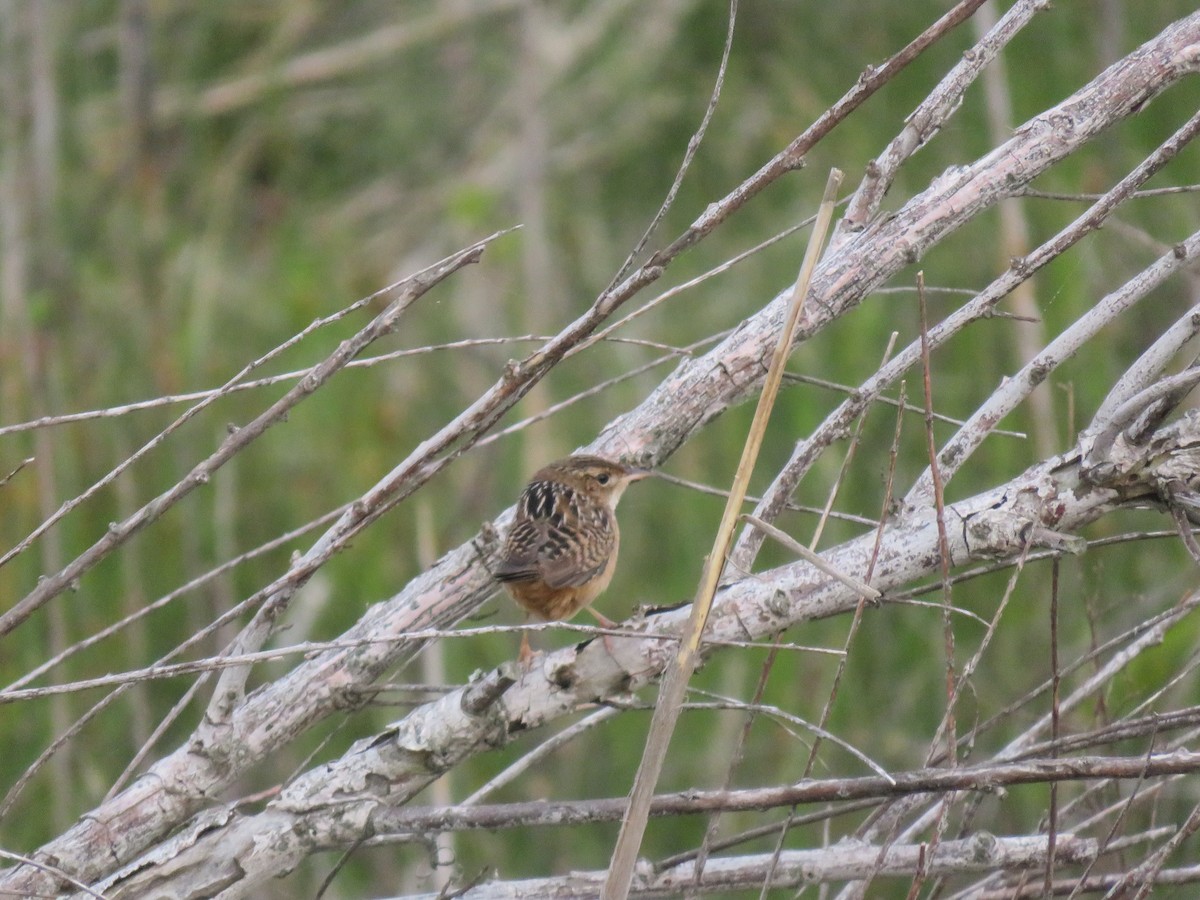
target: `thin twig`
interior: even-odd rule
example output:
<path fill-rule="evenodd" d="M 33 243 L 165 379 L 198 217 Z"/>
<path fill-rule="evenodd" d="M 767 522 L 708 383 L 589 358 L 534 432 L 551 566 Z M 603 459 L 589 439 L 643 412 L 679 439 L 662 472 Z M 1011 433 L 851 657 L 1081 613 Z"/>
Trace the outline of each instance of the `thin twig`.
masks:
<path fill-rule="evenodd" d="M 88 895 L 99 900 L 107 900 L 103 895 L 94 891 L 86 884 L 78 880 L 66 871 L 33 858 L 9 851 L 0 849 L 0 858 L 27 865 L 50 875 L 57 880 L 62 880 Z"/>
<path fill-rule="evenodd" d="M 828 230 L 842 173 L 835 169 L 830 173 L 817 221 L 813 229 L 793 295 L 786 322 L 781 330 L 733 485 L 692 611 L 685 635 L 661 685 L 642 760 L 635 777 L 627 813 L 623 819 L 603 891 L 604 900 L 623 900 L 627 896 L 648 813 L 648 807 L 679 712 L 680 705 L 697 658 L 703 632 L 732 538 L 739 509 L 744 498 L 773 404 L 782 380 L 782 374 L 807 293 L 809 284 Z"/>
<path fill-rule="evenodd" d="M 1102 194 L 1079 192 L 1053 192 L 1024 187 L 1019 192 L 1020 196 L 1033 198 L 1080 202 L 1091 202 L 1100 198 Z M 1200 184 L 1192 184 L 1140 190 L 1130 195 L 1130 199 L 1139 199 L 1179 194 L 1200 192 Z"/>
<path fill-rule="evenodd" d="M 751 730 L 757 719 L 757 710 L 761 703 L 782 642 L 782 634 L 772 641 L 771 648 L 761 666 L 758 679 L 750 703 L 750 708 L 743 720 L 729 760 L 722 789 L 727 790 L 732 789 L 733 779 L 742 762 Z M 698 884 L 711 851 L 721 822 L 721 816 L 719 812 L 709 817 L 700 845 L 695 854 L 695 869 L 696 877 L 693 883 Z"/>
<path fill-rule="evenodd" d="M 945 678 L 947 705 L 945 732 L 948 764 L 952 767 L 957 764 L 955 745 L 957 732 L 953 705 L 956 697 L 955 654 L 955 642 L 952 618 L 949 611 L 953 605 L 950 581 L 950 563 L 951 557 L 946 529 L 944 488 L 938 463 L 936 441 L 933 429 L 933 412 L 932 383 L 926 298 L 924 292 L 924 273 L 919 271 L 916 276 L 919 307 L 922 365 L 922 382 L 924 402 L 926 444 L 934 492 L 943 597 L 943 626 Z"/>
<path fill-rule="evenodd" d="M 956 748 L 957 727 L 954 707 L 956 695 L 955 646 L 953 623 L 950 610 L 953 605 L 949 577 L 951 554 L 946 530 L 944 488 L 938 467 L 934 426 L 928 320 L 923 271 L 918 271 L 916 277 L 919 314 L 923 395 L 924 401 L 926 446 L 932 474 L 938 535 L 940 573 L 943 587 L 943 632 L 946 698 L 945 727 L 946 756 L 950 767 L 955 768 L 958 763 Z M 938 810 L 930 852 L 935 852 L 945 827 L 950 798 L 942 797 L 938 804 Z M 908 894 L 908 900 L 915 900 L 926 877 L 926 869 L 922 866 L 913 878 Z M 933 756 L 935 749 L 931 746 L 929 756 Z"/>
<path fill-rule="evenodd" d="M 1147 778 L 1145 772 L 1135 783 L 1127 799 L 1120 803 L 1118 814 L 1113 820 L 1100 845 L 1101 854 L 1115 842 L 1115 837 L 1123 826 L 1135 803 Z M 1073 900 L 1078 894 L 1080 886 L 1084 884 L 1094 868 L 1096 860 L 1088 863 L 1080 877 L 1078 883 L 1071 892 L 1067 900 Z M 1154 743 L 1153 739 L 1147 743 L 1147 757 L 1152 751 Z"/>
<path fill-rule="evenodd" d="M 594 385 L 517 422 L 498 430 L 482 438 L 476 443 L 476 447 L 483 447 L 509 436 L 557 414 L 583 400 L 601 393 L 617 385 L 633 379 L 665 363 L 675 361 L 681 356 L 688 356 L 694 351 L 719 340 L 724 335 L 714 335 L 696 342 L 688 347 L 676 349 L 671 353 L 646 362 L 609 379 L 601 381 Z"/>
<path fill-rule="evenodd" d="M 0 478 L 0 487 L 4 486 L 10 482 L 12 478 L 28 465 L 35 461 L 35 457 L 29 457 L 21 461 L 18 465 L 2 478 Z"/>
<path fill-rule="evenodd" d="M 1143 900 L 1155 885 L 1157 875 L 1171 855 L 1200 828 L 1200 804 L 1192 808 L 1189 816 L 1177 832 L 1164 842 L 1161 848 L 1141 865 L 1129 872 L 1108 891 L 1105 898 L 1121 896 L 1132 884 L 1139 884 L 1139 888 L 1132 900 Z"/>
<path fill-rule="evenodd" d="M 316 366 L 214 388 L 161 396 L 111 407 L 79 412 L 45 416 L 35 419 L 0 427 L 0 436 L 51 427 L 110 418 L 119 418 L 130 414 L 185 402 L 201 400 L 297 381 L 314 373 Z M 550 336 L 524 335 L 520 336 L 469 339 L 389 352 L 353 360 L 346 365 L 345 369 L 370 368 L 390 361 L 437 352 L 486 346 L 544 342 L 550 340 Z M 652 342 L 629 339 L 612 339 L 617 342 L 640 343 L 655 346 Z M 336 315 L 343 316 L 348 311 L 344 310 Z"/>
<path fill-rule="evenodd" d="M 842 675 L 848 662 L 850 644 L 855 633 L 867 600 L 874 599 L 866 592 L 859 590 L 859 599 L 841 658 L 835 671 L 830 690 L 819 719 L 819 725 L 823 730 L 828 724 Z M 866 419 L 865 413 L 857 423 L 853 437 L 842 462 L 836 483 L 829 493 L 822 516 L 811 542 L 813 550 L 818 544 L 821 530 L 830 513 L 838 489 L 860 442 Z M 760 890 L 760 900 L 766 900 L 768 885 L 782 856 L 785 839 L 796 818 L 796 809 L 792 808 L 779 829 L 773 850 L 771 866 Z M 809 750 L 801 777 L 809 777 L 816 762 L 821 745 L 821 737 L 819 733 Z M 883 356 L 884 364 L 892 353 L 897 335 L 893 331 Z M 881 516 L 878 523 L 873 523 L 877 536 L 876 549 L 878 549 L 885 516 Z M 875 560 L 874 555 L 862 586 L 868 587 Z M 802 548 L 802 555 L 815 556 L 808 548 Z M 893 444 L 893 461 L 896 448 Z M 896 425 L 898 437 L 899 420 Z"/>
<path fill-rule="evenodd" d="M 821 556 L 802 544 L 780 529 L 750 514 L 742 514 L 737 518 L 751 524 L 824 573 L 837 580 L 868 600 L 878 600 L 882 595 L 879 591 L 862 581 L 830 565 Z"/>
<path fill-rule="evenodd" d="M 1060 683 L 1058 615 L 1060 562 L 1057 558 L 1052 564 L 1050 594 L 1050 655 L 1052 686 L 1051 699 L 1051 742 L 1056 745 L 1060 735 Z M 1058 828 L 1058 795 L 1057 784 L 1050 784 L 1047 831 L 1049 846 L 1044 882 L 1045 889 L 1049 897 L 1054 879 L 1053 850 L 1057 838 Z M 1057 750 L 1051 750 L 1051 758 L 1057 758 Z"/>
<path fill-rule="evenodd" d="M 619 713 L 620 709 L 614 706 L 609 706 L 591 712 L 587 716 L 540 743 L 528 753 L 515 761 L 463 800 L 458 806 L 465 807 L 478 806 L 483 799 L 513 781 L 530 768 L 582 734 L 608 721 Z"/>
<path fill-rule="evenodd" d="M 727 31 L 714 85 L 700 125 L 688 141 L 684 156 L 663 202 L 647 228 L 609 284 L 608 291 L 612 289 L 628 272 L 655 232 L 665 216 L 673 206 L 679 190 L 706 133 L 717 106 L 724 82 L 733 42 L 737 18 L 738 0 L 730 0 Z"/>
<path fill-rule="evenodd" d="M 9 633 L 47 602 L 60 594 L 76 580 L 143 528 L 153 522 L 193 490 L 208 481 L 216 470 L 275 424 L 283 420 L 289 411 L 311 394 L 375 339 L 391 331 L 399 317 L 421 296 L 462 267 L 477 261 L 487 245 L 507 232 L 499 232 L 404 280 L 360 301 L 336 316 L 343 316 L 382 294 L 396 293 L 396 298 L 367 326 L 337 348 L 319 368 L 252 421 L 229 435 L 219 448 L 191 469 L 187 476 L 128 517 L 110 526 L 106 534 L 59 572 L 41 578 L 34 590 L 0 615 L 0 637 Z M 193 407 L 159 435 L 73 501 L 65 504 L 27 537 L 0 558 L 0 566 L 13 559 L 57 521 L 120 474 L 215 399 L 217 395 Z M 230 383 L 236 383 L 245 374 L 335 317 L 327 317 L 241 371 Z"/>
<path fill-rule="evenodd" d="M 345 507 L 339 507 L 301 526 L 260 545 L 197 576 L 174 590 L 136 610 L 132 613 L 77 642 L 52 658 L 40 664 L 1 690 L 0 694 L 23 687 L 77 654 L 118 633 L 130 625 L 161 609 L 243 564 L 288 544 L 312 530 L 326 524 L 344 511 Z M 169 661 L 176 651 L 156 661 L 160 663 Z"/>
<path fill-rule="evenodd" d="M 944 479 L 949 481 L 990 432 L 990 425 L 998 422 L 1024 399 L 1027 394 L 1101 329 L 1194 258 L 1200 246 L 1200 234 L 1193 235 L 1092 308 L 1056 338 L 989 397 L 970 417 L 967 424 L 944 446 L 939 456 Z M 1021 261 L 1021 268 L 1038 268 L 1066 248 L 1059 246 L 1065 241 L 1072 243 L 1082 235 L 1077 226 L 1086 222 L 1086 230 L 1093 230 L 1106 220 L 1116 206 L 1127 200 L 1131 192 L 1173 158 L 1200 132 L 1200 115 L 1199 111 L 1108 192 L 1079 219 Z M 932 488 L 928 469 L 910 490 L 906 501 L 912 503 L 929 496 Z"/>
<path fill-rule="evenodd" d="M 848 395 L 854 395 L 858 389 L 827 379 L 802 373 L 785 373 L 785 382 L 791 382 L 811 385 L 824 388 Z M 965 425 L 964 421 L 942 413 L 935 412 L 934 417 L 937 422 L 959 426 Z M 997 429 L 992 433 L 997 436 L 1004 436 L 1024 440 L 1029 436 L 1023 432 L 1001 429 Z M 873 398 L 874 402 L 896 407 L 900 407 L 900 401 L 881 393 Z M 917 415 L 922 415 L 922 410 L 912 407 L 911 412 Z M 970 291 L 971 297 L 976 296 L 977 292 Z M 893 333 L 893 340 L 897 335 Z"/>
<path fill-rule="evenodd" d="M 658 471 L 653 475 L 657 479 L 680 486 L 700 493 L 725 498 L 729 497 L 729 491 L 719 487 L 705 484 L 668 473 L 664 471 Z M 874 527 L 877 523 L 873 520 L 866 517 L 844 512 L 830 511 L 829 518 L 841 521 L 870 527 Z M 823 513 L 822 508 L 796 504 L 792 504 L 787 508 L 794 511 L 819 515 Z M 761 498 L 747 493 L 744 503 L 761 503 Z"/>
<path fill-rule="evenodd" d="M 1112 779 L 1129 780 L 1200 772 L 1200 753 L 1180 749 L 1169 753 L 1129 756 L 1100 756 L 1031 760 L 1019 763 L 990 763 L 953 769 L 937 768 L 870 776 L 806 780 L 790 785 L 722 791 L 690 790 L 653 796 L 651 810 L 657 816 L 747 811 L 829 802 L 836 803 L 910 795 L 950 793 L 960 791 L 994 792 L 998 788 L 1020 785 Z M 627 800 L 623 797 L 554 802 L 542 800 L 503 804 L 424 808 L 378 807 L 371 820 L 379 832 L 400 834 L 421 831 L 560 826 L 589 822 L 614 821 L 622 816 Z"/>

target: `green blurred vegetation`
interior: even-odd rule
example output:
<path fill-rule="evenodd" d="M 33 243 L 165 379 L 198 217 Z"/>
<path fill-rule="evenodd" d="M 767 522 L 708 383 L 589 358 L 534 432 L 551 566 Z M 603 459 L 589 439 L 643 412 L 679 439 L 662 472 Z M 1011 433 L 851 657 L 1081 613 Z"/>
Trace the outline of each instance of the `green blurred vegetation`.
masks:
<path fill-rule="evenodd" d="M 49 150 L 29 139 L 33 111 L 7 111 L 5 167 L 27 205 L 27 277 L 20 305 L 9 296 L 0 331 L 0 425 L 213 387 L 309 324 L 487 233 L 526 224 L 420 303 L 379 351 L 483 337 L 558 332 L 604 288 L 658 207 L 707 102 L 727 25 L 723 2 L 538 4 L 540 58 L 531 63 L 527 15 L 509 4 L 256 2 L 237 4 L 95 2 L 46 9 L 57 108 Z M 493 381 L 529 344 L 440 351 L 346 372 L 33 622 L 0 653 L 6 685 L 50 656 L 217 565 L 353 499 Z M 922 31 L 946 3 L 744 1 L 724 93 L 702 149 L 653 245 L 665 243 L 826 109 L 859 75 Z M 507 506 L 531 469 L 590 440 L 605 422 L 638 402 L 674 364 L 669 362 L 460 460 L 326 567 L 297 600 L 286 640 L 331 639 L 430 562 Z M 829 728 L 888 768 L 920 766 L 944 702 L 942 647 L 941 613 L 929 607 L 891 607 L 865 616 Z M 682 283 L 810 214 L 831 165 L 855 179 L 973 39 L 969 24 L 944 39 L 821 144 L 807 162 L 671 268 L 663 286 Z M 30 455 L 38 460 L 0 489 L 0 541 L 6 549 L 162 430 L 184 405 L 0 438 L 0 477 Z M 107 526 L 166 488 L 287 388 L 281 385 L 233 395 L 198 417 L 0 573 L 0 599 L 6 607 L 103 535 Z M 0 824 L 0 845 L 27 851 L 95 804 L 181 694 L 182 682 L 151 682 L 95 719 L 63 753 L 67 785 L 44 771 Z M 722 501 L 655 482 L 634 489 L 623 503 L 624 560 L 603 607 L 609 615 L 690 598 Z M 1062 656 L 1086 653 L 1095 620 L 1127 625 L 1167 606 L 1195 583 L 1186 555 L 1173 539 L 1096 551 L 1061 565 Z M 133 629 L 57 667 L 54 683 L 146 665 L 280 573 L 304 537 L 223 574 Z M 1016 123 L 1065 97 L 1107 63 L 1093 3 L 1058 2 L 1005 52 Z M 679 347 L 733 326 L 793 280 L 805 238 L 789 238 L 639 319 L 625 334 Z M 960 712 L 960 723 L 986 718 L 1046 678 L 1048 565 L 1027 568 Z M 1064 450 L 1120 372 L 1189 302 L 1185 283 L 1172 282 L 1052 379 L 1056 446 Z M 912 272 L 796 352 L 793 370 L 853 385 L 874 371 L 894 330 L 903 344 L 919 332 Z M 616 796 L 627 790 L 648 716 L 630 714 L 565 750 L 500 798 Z M 1036 301 L 1051 336 L 1160 252 L 1111 227 L 1037 276 Z M 1196 85 L 1184 85 L 1041 179 L 1043 190 L 1101 191 L 1137 163 L 1197 104 Z M 455 842 L 464 873 L 495 865 L 506 878 L 604 866 L 616 828 L 594 825 L 562 840 L 469 833 Z M 939 412 L 963 418 L 1018 364 L 1011 320 L 988 319 L 935 356 L 934 389 Z M 662 789 L 720 785 L 731 743 L 742 721 L 738 713 L 702 711 L 684 716 Z M 905 167 L 886 204 L 893 209 L 948 166 L 966 164 L 992 147 L 978 86 L 945 131 Z M 943 243 L 919 264 L 931 286 L 980 289 L 1007 264 L 993 213 Z M 54 717 L 49 700 L 0 708 L 0 776 L 7 787 L 97 694 L 65 699 Z M 612 343 L 561 366 L 507 420 L 515 421 L 661 354 L 649 347 Z M 895 413 L 873 409 L 837 509 L 878 518 Z M 235 793 L 268 789 L 315 754 L 324 759 L 399 715 L 386 706 L 322 725 Z M 667 464 L 670 472 L 724 487 L 734 470 L 749 417 L 745 408 L 718 420 Z M 830 656 L 783 652 L 763 700 L 815 721 L 837 665 Z M 840 397 L 802 384 L 780 398 L 755 491 Z M 754 726 L 739 785 L 798 779 L 807 750 L 796 737 L 763 719 Z M 1029 442 L 995 436 L 950 488 L 950 498 L 971 495 L 1037 460 Z M 1168 242 L 1195 229 L 1200 215 L 1188 196 L 1136 201 L 1121 220 Z M 294 61 L 406 27 L 394 49 L 310 79 L 292 77 Z M 695 685 L 728 696 L 750 696 L 764 651 L 727 652 L 698 675 Z M 1189 650 L 1194 634 L 1176 634 L 1105 701 L 1113 711 L 1136 702 L 1154 684 Z M 1124 54 L 1195 4 L 1117 4 L 1117 51 Z M 1032 789 L 985 800 L 979 819 L 995 832 L 1028 830 L 1047 800 Z M 515 638 L 446 641 L 447 682 L 513 656 Z M 313 335 L 256 374 L 289 371 L 319 360 L 365 321 L 361 314 Z M 536 734 L 453 772 L 453 796 L 464 796 L 543 737 Z M 378 873 L 420 868 L 423 850 L 364 851 L 343 877 L 350 887 Z M 704 825 L 696 820 L 650 827 L 644 853 L 655 858 L 696 845 Z M 1080 204 L 1032 199 L 1022 204 L 1035 244 L 1078 213 Z M 990 618 L 1010 574 L 999 573 L 955 589 L 956 604 Z M 920 419 L 906 419 L 896 479 L 902 492 L 925 464 Z M 823 505 L 845 445 L 821 461 L 798 493 L 801 504 Z M 834 619 L 789 636 L 803 644 L 841 647 L 849 623 Z M 1132 514 L 1103 519 L 1092 536 L 1167 526 L 1164 517 Z M 145 70 L 131 72 L 125 33 L 136 10 L 145 12 Z M 826 743 L 814 774 L 861 773 L 861 764 Z M 1161 186 L 1193 178 L 1198 152 L 1192 148 L 1153 183 Z M 959 648 L 975 647 L 983 626 L 957 617 Z M 862 526 L 832 521 L 822 547 L 858 534 Z M 480 612 L 488 623 L 519 621 L 504 600 Z M 530 244 L 547 241 L 549 268 L 530 273 Z M 816 520 L 795 512 L 781 523 L 804 540 Z M 934 293 L 929 314 L 941 318 L 963 298 Z M 162 741 L 168 749 L 191 732 L 194 709 Z M 796 828 L 790 846 L 818 846 L 823 831 Z M 1002 722 L 979 742 L 1000 746 L 1018 725 Z M 1003 426 L 1025 432 L 1035 425 L 1021 412 Z M 767 546 L 761 568 L 789 558 Z M 3 27 L 26 27 L 19 7 Z M 753 820 L 729 816 L 723 834 Z M 325 859 L 300 877 L 320 880 Z"/>

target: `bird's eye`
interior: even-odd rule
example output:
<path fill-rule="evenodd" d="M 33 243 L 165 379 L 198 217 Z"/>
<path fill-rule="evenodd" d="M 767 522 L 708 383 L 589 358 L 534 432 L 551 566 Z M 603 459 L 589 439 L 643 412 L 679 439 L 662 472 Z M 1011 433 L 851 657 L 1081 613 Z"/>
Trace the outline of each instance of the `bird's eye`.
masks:
<path fill-rule="evenodd" d="M 606 473 L 601 473 L 596 476 L 596 479 L 599 484 L 604 485 L 608 484 L 610 480 L 610 475 Z"/>

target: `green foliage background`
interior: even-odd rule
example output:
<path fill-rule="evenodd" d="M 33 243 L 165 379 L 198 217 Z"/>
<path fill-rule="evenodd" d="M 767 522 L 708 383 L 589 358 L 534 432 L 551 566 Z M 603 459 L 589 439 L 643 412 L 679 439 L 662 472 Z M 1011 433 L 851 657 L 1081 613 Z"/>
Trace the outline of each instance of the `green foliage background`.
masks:
<path fill-rule="evenodd" d="M 26 205 L 25 288 L 0 311 L 0 425 L 213 387 L 308 324 L 490 232 L 526 224 L 420 303 L 384 351 L 483 337 L 557 333 L 604 288 L 657 209 L 708 100 L 726 28 L 727 5 L 709 0 L 602 4 L 378 2 L 120 3 L 46 4 L 57 109 L 48 146 L 31 140 L 36 109 L 7 106 L 3 167 Z M 437 351 L 345 373 L 27 627 L 0 650 L 0 675 L 7 684 L 50 656 L 222 562 L 356 497 L 534 344 Z M 945 10 L 941 2 L 744 0 L 722 100 L 690 175 L 653 244 L 661 245 L 788 142 L 849 87 L 864 67 L 883 61 Z M 670 362 L 463 458 L 323 570 L 298 601 L 286 640 L 329 639 L 510 503 L 528 471 L 590 440 L 602 425 L 640 400 L 670 368 Z M 940 614 L 924 607 L 891 607 L 867 615 L 830 728 L 889 768 L 920 766 L 943 705 Z M 969 24 L 943 40 L 820 145 L 802 169 L 766 193 L 670 270 L 665 284 L 679 284 L 811 214 L 831 165 L 855 179 L 973 39 Z M 1005 54 L 1016 123 L 1043 110 L 1195 5 L 1185 0 L 1099 4 L 1065 0 L 1047 11 Z M 0 438 L 0 475 L 31 455 L 38 461 L 0 489 L 0 546 L 9 547 L 161 430 L 185 407 L 175 406 Z M 181 683 L 155 681 L 96 718 L 25 791 L 0 824 L 0 846 L 27 851 L 93 806 L 181 694 Z M 7 607 L 220 444 L 228 425 L 247 421 L 287 388 L 282 385 L 234 395 L 198 418 L 0 573 L 0 603 Z M 721 500 L 653 482 L 633 490 L 621 506 L 626 542 L 618 578 L 602 605 L 610 615 L 689 598 L 720 514 Z M 1129 623 L 1171 604 L 1195 579 L 1175 540 L 1094 553 L 1063 565 L 1063 644 L 1072 659 L 1090 646 L 1089 618 Z M 281 572 L 301 538 L 208 583 L 129 632 L 76 656 L 52 674 L 54 683 L 145 665 Z M 641 318 L 625 335 L 680 347 L 734 325 L 793 280 L 805 239 L 798 234 Z M 1185 284 L 1173 283 L 1053 380 L 1055 446 L 1064 450 L 1127 363 L 1188 304 Z M 1047 676 L 1047 569 L 1025 574 L 959 719 L 986 718 Z M 875 369 L 893 330 L 906 342 L 918 331 L 915 296 L 907 291 L 881 294 L 796 353 L 792 370 L 854 385 Z M 566 750 L 501 798 L 614 796 L 627 791 L 646 721 L 633 715 Z M 1037 303 L 1051 336 L 1159 252 L 1112 228 L 1036 278 Z M 1187 84 L 1046 176 L 1038 187 L 1069 192 L 1103 190 L 1144 157 L 1197 104 L 1197 88 Z M 507 877 L 604 866 L 616 828 L 598 826 L 555 836 L 468 834 L 455 847 L 463 872 L 495 865 Z M 934 359 L 939 411 L 965 417 L 1017 363 L 1009 320 L 988 321 Z M 97 694 L 0 708 L 0 782 L 7 787 Z M 685 717 L 661 787 L 719 786 L 739 716 L 700 711 Z M 904 169 L 887 204 L 892 209 L 948 166 L 967 164 L 992 147 L 978 85 L 948 128 Z M 978 290 L 1008 264 L 992 213 L 938 248 L 920 263 L 931 285 Z M 650 347 L 610 343 L 560 367 L 508 420 L 515 421 L 661 354 Z M 672 473 L 722 486 L 730 479 L 750 415 L 741 409 L 712 425 L 666 466 Z M 401 714 L 387 705 L 319 728 L 270 770 L 245 778 L 236 795 L 270 788 L 314 753 L 323 759 Z M 756 489 L 840 397 L 824 389 L 796 385 L 780 398 Z M 835 669 L 830 657 L 785 652 L 764 700 L 815 720 Z M 875 410 L 838 508 L 877 518 L 894 418 Z M 799 778 L 806 751 L 796 738 L 760 721 L 736 783 L 765 784 Z M 995 437 L 950 489 L 960 497 L 1003 480 L 1037 459 L 1030 442 Z M 1186 197 L 1133 204 L 1124 219 L 1168 242 L 1197 228 L 1196 204 Z M 726 653 L 697 677 L 698 687 L 747 698 L 764 653 Z M 446 641 L 446 681 L 511 657 L 515 638 Z M 350 892 L 371 877 L 399 879 L 423 866 L 421 849 L 364 853 L 339 882 Z M 267 368 L 282 373 L 318 360 L 365 320 L 360 316 L 317 333 Z M 461 798 L 540 739 L 537 734 L 453 772 L 451 794 Z M 1046 806 L 1043 792 L 992 800 L 988 829 L 1021 831 Z M 645 851 L 659 857 L 696 844 L 702 821 L 651 827 Z M 1079 204 L 1031 200 L 1024 205 L 1035 243 L 1079 212 Z M 989 617 L 1008 577 L 1002 573 L 956 590 L 957 604 Z M 30 36 L 20 10 L 3 22 L 13 98 Z M 919 423 L 908 419 L 897 476 L 901 491 L 925 465 Z M 801 488 L 800 502 L 821 506 L 841 461 L 831 453 Z M 123 42 L 137 10 L 144 11 L 146 68 L 133 74 Z M 788 637 L 805 644 L 840 647 L 848 623 L 835 619 Z M 349 55 L 337 71 L 297 78 L 294 63 L 337 48 Z M 1091 536 L 1167 524 L 1156 515 L 1104 519 Z M 857 773 L 862 767 L 826 744 L 816 774 Z M 1153 184 L 1187 182 L 1198 161 L 1193 148 Z M 1168 669 L 1190 649 L 1181 636 L 1145 662 Z M 407 30 L 388 53 L 349 52 L 392 29 Z M 481 611 L 489 624 L 518 621 L 504 600 Z M 960 616 L 960 646 L 975 646 L 983 626 Z M 795 513 L 782 524 L 804 540 L 815 519 Z M 1133 682 L 1105 702 L 1117 711 L 1142 693 Z M 858 533 L 861 526 L 832 523 L 824 547 Z M 194 711 L 162 741 L 168 749 L 191 732 Z M 791 846 L 818 846 L 818 828 L 795 830 Z M 930 312 L 940 317 L 962 300 L 935 294 Z M 551 251 L 542 266 L 531 263 L 539 240 Z M 1027 431 L 1034 424 L 1017 414 L 1004 427 Z M 788 556 L 768 546 L 763 567 Z M 983 740 L 1004 744 L 1004 724 Z"/>

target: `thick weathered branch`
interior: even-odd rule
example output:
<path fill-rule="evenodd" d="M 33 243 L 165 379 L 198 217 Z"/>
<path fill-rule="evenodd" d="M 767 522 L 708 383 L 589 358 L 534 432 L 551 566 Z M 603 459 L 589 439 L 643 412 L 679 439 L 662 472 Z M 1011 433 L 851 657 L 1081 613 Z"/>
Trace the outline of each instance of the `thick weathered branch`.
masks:
<path fill-rule="evenodd" d="M 795 785 L 723 791 L 692 790 L 656 796 L 651 806 L 651 816 L 693 815 L 715 812 L 752 811 L 806 804 L 846 802 L 861 799 L 880 799 L 908 794 L 959 791 L 991 792 L 1011 785 L 1089 779 L 1131 779 L 1200 772 L 1200 753 L 1176 751 L 1148 756 L 1034 759 L 1013 763 L 989 763 L 951 769 L 929 769 L 883 776 L 805 780 Z M 372 827 L 376 836 L 420 835 L 431 831 L 554 826 L 619 820 L 627 801 L 623 797 L 569 802 L 532 801 L 484 806 L 462 806 L 439 808 L 397 808 L 380 805 L 371 817 Z"/>
<path fill-rule="evenodd" d="M 673 897 L 762 887 L 795 888 L 814 883 L 860 878 L 873 871 L 881 875 L 911 877 L 921 870 L 938 876 L 995 870 L 1036 871 L 1044 868 L 1051 854 L 1058 865 L 1085 864 L 1096 857 L 1098 841 L 1060 834 L 1051 851 L 1047 837 L 998 837 L 982 832 L 966 839 L 943 842 L 933 849 L 924 844 L 893 845 L 887 848 L 861 844 L 845 843 L 822 849 L 785 851 L 775 858 L 772 854 L 709 859 L 699 880 L 691 862 L 660 872 L 637 872 L 629 896 L 634 897 Z M 479 884 L 458 895 L 469 900 L 589 900 L 597 896 L 606 873 L 591 871 L 553 878 Z M 408 900 L 436 900 L 435 895 L 421 895 Z"/>

